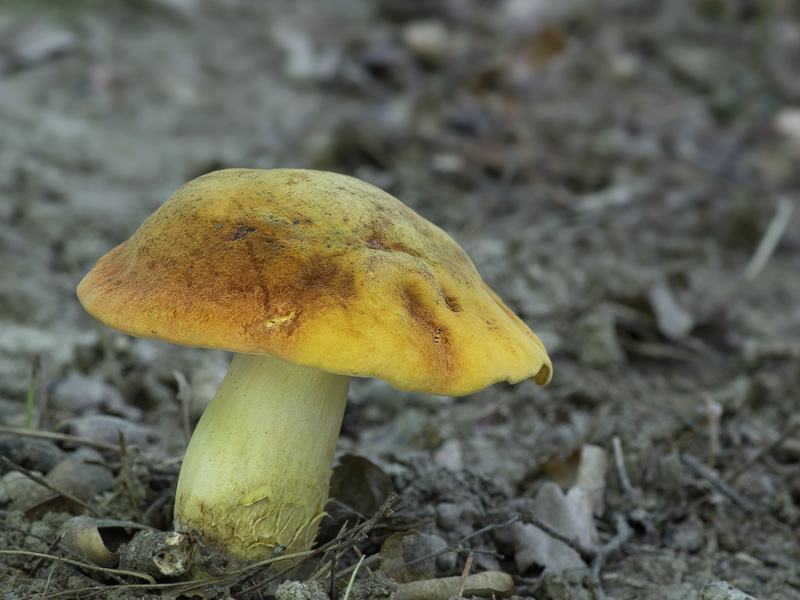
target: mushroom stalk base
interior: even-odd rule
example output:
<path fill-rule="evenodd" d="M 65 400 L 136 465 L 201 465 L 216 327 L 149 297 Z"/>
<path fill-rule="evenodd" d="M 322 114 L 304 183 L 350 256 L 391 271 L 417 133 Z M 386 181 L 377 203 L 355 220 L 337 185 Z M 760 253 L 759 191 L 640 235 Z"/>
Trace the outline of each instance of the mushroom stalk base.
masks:
<path fill-rule="evenodd" d="M 327 498 L 333 458 L 349 389 L 350 377 L 295 365 L 271 356 L 236 354 L 220 387 L 200 420 L 187 448 L 179 478 L 175 506 L 175 529 L 196 534 L 202 549 L 242 563 L 251 563 L 268 558 L 277 544 L 286 547 L 285 554 L 309 549 L 314 540 Z"/>

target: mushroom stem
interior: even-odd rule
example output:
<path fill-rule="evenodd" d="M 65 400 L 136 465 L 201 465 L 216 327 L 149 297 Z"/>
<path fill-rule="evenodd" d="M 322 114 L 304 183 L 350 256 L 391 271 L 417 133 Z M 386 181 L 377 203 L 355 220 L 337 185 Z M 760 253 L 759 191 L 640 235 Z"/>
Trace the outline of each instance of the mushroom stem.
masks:
<path fill-rule="evenodd" d="M 350 377 L 295 365 L 271 356 L 236 354 L 220 387 L 199 422 L 186 451 L 178 483 L 175 505 L 175 529 L 195 533 L 204 549 L 240 562 L 255 562 L 269 557 L 276 544 L 287 547 L 286 552 L 306 550 L 312 545 L 327 499 L 332 462 L 349 390 Z"/>

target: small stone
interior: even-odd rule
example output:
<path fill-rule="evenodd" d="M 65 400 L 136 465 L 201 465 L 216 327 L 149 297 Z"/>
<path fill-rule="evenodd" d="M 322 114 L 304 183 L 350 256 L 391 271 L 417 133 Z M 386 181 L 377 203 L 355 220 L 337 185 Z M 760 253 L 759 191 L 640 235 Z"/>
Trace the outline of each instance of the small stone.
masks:
<path fill-rule="evenodd" d="M 724 581 L 714 580 L 705 585 L 702 589 L 700 599 L 703 600 L 756 600 L 756 598 L 737 589 Z"/>
<path fill-rule="evenodd" d="M 457 472 L 463 468 L 463 458 L 460 441 L 454 438 L 443 441 L 441 446 L 437 449 L 434 455 L 434 461 L 437 466 L 450 469 Z"/>
<path fill-rule="evenodd" d="M 574 335 L 580 362 L 588 366 L 607 366 L 623 362 L 626 358 L 617 337 L 613 315 L 608 310 L 601 307 L 593 310 L 579 319 L 575 326 Z"/>
<path fill-rule="evenodd" d="M 121 393 L 114 387 L 101 379 L 80 374 L 75 374 L 58 383 L 53 393 L 53 406 L 65 410 L 69 410 L 79 414 L 103 412 L 119 415 L 130 420 L 139 421 L 142 417 L 142 411 L 135 407 L 128 405 L 124 400 Z"/>
<path fill-rule="evenodd" d="M 444 502 L 440 504 L 436 507 L 436 522 L 440 529 L 444 531 L 454 531 L 461 521 L 462 510 L 458 504 Z"/>
<path fill-rule="evenodd" d="M 11 509 L 24 510 L 41 499 L 53 493 L 45 487 L 35 482 L 21 472 L 15 471 L 11 471 L 0 477 L 0 499 L 6 500 L 2 503 L 11 502 Z"/>
<path fill-rule="evenodd" d="M 102 456 L 96 451 L 89 448 L 79 448 L 53 468 L 46 476 L 46 480 L 52 485 L 59 489 L 70 493 L 84 501 L 88 501 L 98 494 L 110 490 L 114 479 L 110 469 L 104 466 Z"/>
<path fill-rule="evenodd" d="M 329 600 L 329 597 L 325 590 L 325 585 L 321 582 L 314 580 L 306 581 L 287 581 L 281 584 L 277 590 L 275 596 L 276 600 Z"/>
<path fill-rule="evenodd" d="M 30 470 L 45 473 L 49 471 L 64 458 L 64 451 L 48 440 L 33 438 L 13 436 L 0 437 L 0 456 L 4 456 L 18 465 Z"/>
<path fill-rule="evenodd" d="M 109 415 L 88 415 L 65 421 L 60 428 L 65 433 L 97 442 L 104 442 L 110 444 L 120 444 L 120 434 L 124 437 L 126 446 L 146 447 L 147 439 L 146 433 L 142 427 L 125 419 Z M 109 460 L 119 460 L 119 453 L 112 451 L 103 451 Z"/>

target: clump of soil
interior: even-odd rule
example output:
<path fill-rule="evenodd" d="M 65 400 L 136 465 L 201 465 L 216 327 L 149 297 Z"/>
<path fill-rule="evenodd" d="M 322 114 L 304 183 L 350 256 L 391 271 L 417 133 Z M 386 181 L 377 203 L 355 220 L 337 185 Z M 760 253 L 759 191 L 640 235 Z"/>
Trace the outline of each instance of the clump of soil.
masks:
<path fill-rule="evenodd" d="M 388 190 L 461 242 L 490 286 L 540 335 L 554 362 L 554 380 L 548 387 L 497 385 L 465 399 L 427 397 L 393 390 L 381 382 L 359 380 L 353 387 L 339 445 L 336 496 L 317 542 L 341 549 L 330 585 L 331 556 L 322 552 L 291 575 L 303 597 L 341 597 L 362 555 L 351 598 L 382 598 L 414 580 L 497 573 L 510 575 L 519 598 L 799 598 L 800 406 L 800 214 L 798 203 L 800 10 L 793 2 L 536 2 L 532 1 L 269 3 L 162 0 L 4 4 L 0 11 L 0 130 L 0 265 L 0 496 L 0 595 L 19 598 L 158 597 L 187 584 L 83 565 L 57 538 L 74 514 L 170 530 L 172 495 L 188 434 L 226 369 L 226 354 L 125 337 L 94 323 L 74 297 L 75 285 L 100 256 L 127 238 L 178 186 L 203 173 L 223 167 L 310 167 L 352 174 Z M 544 513 L 559 532 L 578 513 L 585 525 L 567 536 L 582 567 L 565 569 L 553 551 L 527 565 L 519 560 L 537 537 L 524 532 Z M 274 596 L 279 583 L 258 570 L 216 581 L 199 592 L 207 598 Z M 116 526 L 111 553 L 123 553 L 135 528 Z M 587 468 L 587 448 L 599 449 L 606 461 Z M 388 514 L 381 506 L 392 491 L 400 498 Z M 355 538 L 354 525 L 371 523 Z"/>

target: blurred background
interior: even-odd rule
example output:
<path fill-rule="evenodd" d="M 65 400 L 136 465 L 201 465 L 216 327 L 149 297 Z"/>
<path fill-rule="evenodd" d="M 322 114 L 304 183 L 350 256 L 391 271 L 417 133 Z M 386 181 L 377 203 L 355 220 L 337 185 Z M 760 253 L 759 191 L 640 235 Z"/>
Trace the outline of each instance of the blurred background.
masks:
<path fill-rule="evenodd" d="M 461 490 L 425 488 L 415 476 L 446 468 L 456 488 L 468 471 L 492 481 L 507 502 L 532 500 L 547 480 L 565 484 L 587 444 L 608 452 L 606 505 L 594 508 L 599 540 L 613 537 L 612 513 L 624 513 L 635 533 L 627 548 L 607 560 L 604 588 L 615 598 L 699 598 L 704 584 L 718 578 L 760 597 L 800 598 L 798 527 L 800 491 L 800 209 L 800 5 L 790 0 L 373 0 L 300 1 L 122 0 L 6 1 L 0 3 L 0 421 L 23 428 L 25 397 L 36 396 L 38 428 L 60 430 L 88 415 L 112 414 L 140 429 L 150 457 L 178 459 L 183 448 L 177 371 L 185 375 L 196 417 L 210 398 L 228 363 L 224 353 L 180 348 L 109 332 L 85 313 L 74 295 L 74 286 L 99 257 L 126 239 L 178 186 L 208 171 L 230 167 L 307 167 L 355 175 L 388 191 L 457 238 L 490 286 L 542 337 L 556 370 L 549 387 L 499 385 L 461 401 L 397 392 L 380 382 L 358 382 L 353 388 L 340 448 L 375 460 L 433 534 L 453 544 L 457 536 L 439 521 L 442 502 L 480 506 L 462 521 L 477 530 L 491 521 L 484 479 Z M 525 566 L 511 540 L 485 540 L 500 556 L 484 568 L 505 568 L 536 598 L 560 597 L 542 584 L 542 571 L 560 571 L 551 565 Z M 616 438 L 633 488 L 626 488 L 611 453 Z M 709 472 L 747 499 L 747 508 L 717 487 Z M 584 590 L 585 580 L 564 578 L 565 589 Z M 711 471 L 694 471 L 687 454 Z M 0 546 L 22 547 L 29 543 L 16 538 Z"/>

